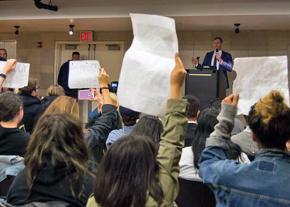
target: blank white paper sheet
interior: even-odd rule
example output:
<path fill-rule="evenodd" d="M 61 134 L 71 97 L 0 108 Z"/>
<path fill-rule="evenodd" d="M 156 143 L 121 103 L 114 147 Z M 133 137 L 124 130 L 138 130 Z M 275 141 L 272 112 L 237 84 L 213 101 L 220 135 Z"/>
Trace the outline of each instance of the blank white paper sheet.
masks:
<path fill-rule="evenodd" d="M 121 105 L 136 111 L 152 115 L 161 116 L 165 115 L 166 106 L 166 102 L 169 97 L 170 91 L 170 74 L 175 65 L 175 55 L 178 51 L 178 43 L 174 19 L 162 16 L 141 14 L 130 14 L 133 28 L 134 39 L 131 46 L 127 51 L 124 57 L 119 81 L 118 94 L 118 98 Z"/>
<path fill-rule="evenodd" d="M 288 75 L 287 56 L 271 56 L 269 57 L 254 57 L 236 58 L 234 62 L 234 69 L 237 73 L 237 77 L 233 85 L 233 93 L 240 93 L 240 98 L 238 108 L 238 114 L 243 114 L 248 115 L 251 106 L 257 102 L 261 98 L 266 95 L 272 90 L 279 90 L 283 94 L 285 98 L 285 102 L 289 105 L 289 94 L 288 79 Z"/>

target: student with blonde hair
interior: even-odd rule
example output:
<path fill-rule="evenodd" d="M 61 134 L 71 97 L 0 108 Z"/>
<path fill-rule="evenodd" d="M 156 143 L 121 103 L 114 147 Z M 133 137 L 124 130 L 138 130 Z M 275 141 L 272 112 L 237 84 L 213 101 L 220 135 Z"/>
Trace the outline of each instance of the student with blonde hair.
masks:
<path fill-rule="evenodd" d="M 43 115 L 52 114 L 68 114 L 72 116 L 77 119 L 79 119 L 79 107 L 78 103 L 76 99 L 68 96 L 59 96 L 53 101 L 45 111 Z"/>
<path fill-rule="evenodd" d="M 86 140 L 93 155 L 95 161 L 99 162 L 101 159 L 106 149 L 106 141 L 108 136 L 110 132 L 118 127 L 119 120 L 119 116 L 115 105 L 110 95 L 109 88 L 109 76 L 104 69 L 101 69 L 99 81 L 100 85 L 100 90 L 102 93 L 102 115 L 98 119 L 94 120 L 91 126 L 87 129 L 86 136 Z M 78 119 L 79 119 L 79 108 L 77 100 L 71 97 L 65 96 L 60 96 L 54 100 L 44 113 L 44 115 L 50 114 L 63 113 L 69 114 Z"/>
<path fill-rule="evenodd" d="M 103 68 L 99 76 L 99 81 L 103 96 L 103 116 L 88 130 L 88 134 L 84 135 L 81 125 L 78 119 L 78 105 L 76 99 L 70 97 L 62 96 L 58 97 L 48 108 L 39 121 L 31 137 L 25 158 L 25 168 L 17 177 L 8 194 L 8 202 L 14 205 L 22 205 L 33 202 L 40 202 L 59 201 L 68 206 L 84 206 L 89 196 L 93 191 L 94 176 L 89 169 L 90 165 L 89 160 L 90 160 L 87 142 L 92 146 L 92 143 L 101 143 L 111 129 L 111 127 L 116 120 L 115 114 L 116 108 L 112 104 L 108 88 L 109 77 Z"/>
<path fill-rule="evenodd" d="M 214 191 L 217 202 L 217 206 L 221 207 L 226 206 L 253 207 L 283 207 L 290 206 L 290 155 L 286 148 L 286 144 L 289 140 L 290 134 L 290 109 L 284 101 L 284 99 L 280 92 L 276 91 L 272 91 L 262 98 L 255 104 L 251 108 L 248 119 L 249 126 L 253 133 L 253 139 L 257 144 L 260 149 L 251 163 L 243 164 L 229 158 L 229 150 L 226 146 L 230 139 L 236 113 L 239 95 L 230 95 L 223 100 L 222 109 L 218 117 L 219 123 L 215 126 L 215 130 L 206 141 L 206 148 L 201 155 L 199 172 L 204 182 L 210 185 Z"/>
<path fill-rule="evenodd" d="M 44 110 L 46 110 L 47 107 L 59 96 L 64 96 L 65 94 L 63 87 L 57 84 L 53 84 L 52 86 L 51 84 L 47 91 L 47 96 L 46 96 L 41 100 L 41 104 L 42 104 Z"/>
<path fill-rule="evenodd" d="M 63 87 L 57 84 L 53 84 L 52 86 L 51 84 L 47 91 L 47 96 L 60 96 L 65 95 L 65 93 Z"/>

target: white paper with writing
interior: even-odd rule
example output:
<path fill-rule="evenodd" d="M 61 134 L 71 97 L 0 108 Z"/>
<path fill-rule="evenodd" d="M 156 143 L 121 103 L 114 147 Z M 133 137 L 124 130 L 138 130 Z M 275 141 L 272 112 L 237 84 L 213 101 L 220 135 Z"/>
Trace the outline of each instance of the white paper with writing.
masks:
<path fill-rule="evenodd" d="M 100 65 L 99 61 L 95 60 L 84 60 L 80 61 L 70 61 L 69 66 L 69 82 L 68 84 L 70 89 L 85 88 L 95 88 L 99 87 L 98 76 L 100 69 Z"/>
<path fill-rule="evenodd" d="M 284 95 L 286 104 L 289 104 L 288 70 L 287 61 L 287 56 L 272 56 L 268 57 L 256 57 L 236 58 L 234 62 L 234 69 L 237 73 L 237 77 L 233 85 L 233 93 L 240 93 L 240 98 L 238 108 L 238 114 L 243 114 L 247 115 L 250 111 L 250 107 L 254 104 L 261 98 L 266 95 L 272 90 L 279 90 Z"/>
<path fill-rule="evenodd" d="M 153 115 L 162 116 L 165 114 L 166 106 L 166 102 L 170 93 L 170 75 L 175 63 L 175 55 L 178 51 L 178 43 L 174 19 L 155 15 L 135 14 L 130 14 L 133 27 L 134 38 L 131 46 L 125 55 L 123 62 L 119 81 L 118 92 L 118 97 L 120 105 L 144 113 Z"/>
<path fill-rule="evenodd" d="M 4 82 L 3 87 L 8 88 L 20 88 L 24 87 L 28 85 L 29 78 L 29 74 L 30 64 L 28 63 L 17 63 L 16 66 L 16 68 L 8 74 L 6 79 Z M 2 69 L 6 63 L 7 62 L 1 61 L 0 62 L 0 69 L 2 73 Z"/>

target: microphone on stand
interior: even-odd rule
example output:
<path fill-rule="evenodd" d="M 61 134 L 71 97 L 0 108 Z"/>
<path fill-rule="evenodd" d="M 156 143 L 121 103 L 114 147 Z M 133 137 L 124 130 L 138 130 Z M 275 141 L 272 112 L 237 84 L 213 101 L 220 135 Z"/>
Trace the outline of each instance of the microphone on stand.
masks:
<path fill-rule="evenodd" d="M 217 61 L 216 54 L 218 54 L 219 50 L 217 49 L 214 51 L 216 52 L 215 55 L 215 62 L 214 60 L 215 63 L 214 68 L 215 66 L 216 70 L 218 70 L 217 65 L 218 59 Z"/>
<path fill-rule="evenodd" d="M 199 66 L 199 63 L 200 57 L 195 58 L 197 59 L 197 63 Z"/>

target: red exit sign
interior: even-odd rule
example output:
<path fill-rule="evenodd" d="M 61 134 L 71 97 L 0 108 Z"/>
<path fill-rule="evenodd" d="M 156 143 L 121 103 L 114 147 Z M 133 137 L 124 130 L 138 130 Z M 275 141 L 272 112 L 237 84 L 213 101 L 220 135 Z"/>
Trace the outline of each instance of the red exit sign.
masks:
<path fill-rule="evenodd" d="M 93 41 L 93 32 L 91 31 L 81 31 L 80 34 L 80 41 L 84 42 L 88 42 Z"/>

